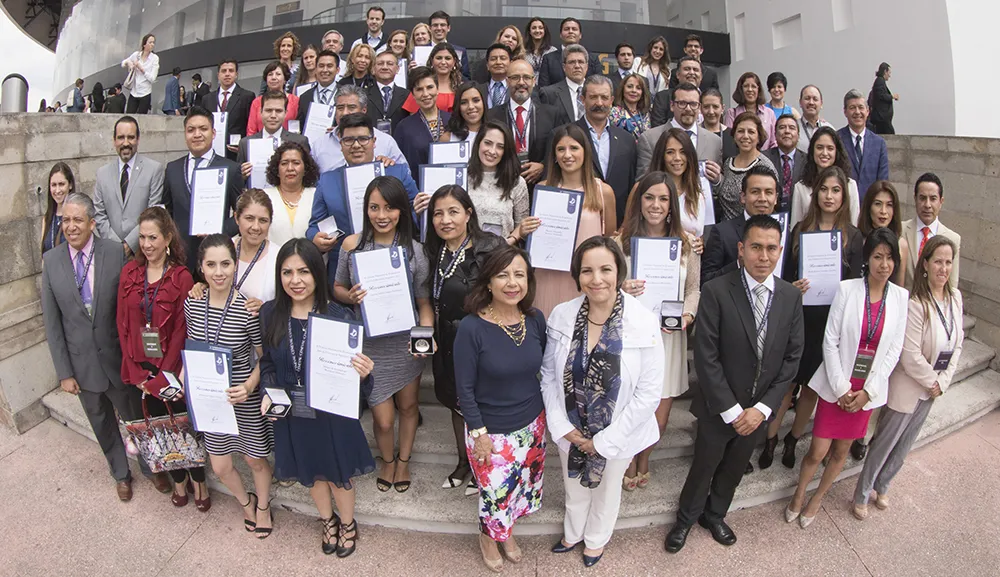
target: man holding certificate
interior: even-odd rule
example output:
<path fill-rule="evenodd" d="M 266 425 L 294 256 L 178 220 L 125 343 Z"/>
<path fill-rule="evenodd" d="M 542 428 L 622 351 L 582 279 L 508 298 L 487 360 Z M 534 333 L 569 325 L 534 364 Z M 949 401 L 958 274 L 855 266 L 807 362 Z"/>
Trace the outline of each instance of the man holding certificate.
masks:
<path fill-rule="evenodd" d="M 164 207 L 176 223 L 181 239 L 187 250 L 186 262 L 190 271 L 195 275 L 198 250 L 202 237 L 215 233 L 222 233 L 232 237 L 239 233 L 239 229 L 233 217 L 237 200 L 242 192 L 243 180 L 239 167 L 235 162 L 214 153 L 212 143 L 215 133 L 211 114 L 203 108 L 193 107 L 184 120 L 185 140 L 189 153 L 167 164 L 164 178 L 163 201 Z"/>

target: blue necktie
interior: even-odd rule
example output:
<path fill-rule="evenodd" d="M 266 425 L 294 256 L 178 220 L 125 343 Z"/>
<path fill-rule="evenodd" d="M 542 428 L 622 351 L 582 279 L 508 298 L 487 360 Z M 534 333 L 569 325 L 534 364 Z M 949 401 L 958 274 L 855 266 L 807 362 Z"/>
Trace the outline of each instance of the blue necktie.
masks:
<path fill-rule="evenodd" d="M 392 95 L 392 88 L 387 86 L 382 88 L 383 96 L 383 109 L 385 113 L 388 113 L 390 107 Z"/>
<path fill-rule="evenodd" d="M 495 82 L 491 91 L 491 108 L 501 106 L 508 92 L 502 82 Z"/>

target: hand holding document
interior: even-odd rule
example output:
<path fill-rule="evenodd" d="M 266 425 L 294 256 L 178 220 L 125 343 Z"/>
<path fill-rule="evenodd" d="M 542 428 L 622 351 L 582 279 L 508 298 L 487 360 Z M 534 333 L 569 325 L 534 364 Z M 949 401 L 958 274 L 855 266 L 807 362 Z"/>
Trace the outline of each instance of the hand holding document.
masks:
<path fill-rule="evenodd" d="M 381 162 L 376 162 L 345 167 L 343 171 L 344 183 L 344 189 L 353 233 L 360 233 L 363 227 L 364 217 L 364 199 L 366 190 L 371 181 L 385 173 Z"/>
<path fill-rule="evenodd" d="M 351 268 L 355 284 L 359 284 L 366 293 L 360 304 L 366 333 L 372 337 L 376 337 L 410 331 L 413 326 L 417 324 L 413 304 L 412 282 L 405 248 L 396 246 L 385 248 L 351 253 Z"/>
<path fill-rule="evenodd" d="M 579 192 L 541 186 L 536 186 L 534 194 L 531 215 L 540 218 L 542 225 L 528 236 L 527 248 L 532 264 L 536 268 L 569 272 L 573 253 L 576 247 L 577 234 L 582 208 L 583 194 Z"/>
<path fill-rule="evenodd" d="M 227 349 L 188 339 L 185 343 L 185 348 L 182 352 L 184 368 L 184 377 L 185 397 L 191 420 L 197 431 L 233 435 L 239 434 L 234 407 L 229 401 L 226 391 L 231 387 L 231 352 Z"/>
<path fill-rule="evenodd" d="M 222 233 L 224 219 L 227 215 L 226 197 L 228 172 L 226 168 L 222 167 L 196 169 L 194 173 L 190 211 L 190 235 L 195 236 Z"/>
<path fill-rule="evenodd" d="M 280 143 L 275 142 L 279 139 L 275 138 L 271 138 L 247 139 L 248 150 L 247 159 L 253 166 L 249 186 L 251 188 L 258 188 L 262 189 L 267 187 L 266 176 L 266 170 L 269 162 L 275 150 Z"/>
<path fill-rule="evenodd" d="M 420 165 L 419 169 L 420 183 L 420 191 L 432 195 L 441 187 L 451 185 L 461 186 L 463 189 L 467 189 L 467 171 L 465 167 L 430 165 Z M 428 210 L 423 210 L 420 219 L 420 242 L 426 242 L 427 231 L 429 224 Z"/>
<path fill-rule="evenodd" d="M 352 364 L 352 359 L 362 351 L 364 329 L 359 323 L 343 321 L 311 313 L 308 323 L 308 347 L 306 361 L 306 401 L 308 406 L 314 409 L 354 419 L 359 419 L 360 395 L 360 377 Z"/>
<path fill-rule="evenodd" d="M 416 64 L 418 66 L 428 66 L 428 62 L 433 46 L 427 45 L 429 46 L 414 46 L 411 58 Z"/>
<path fill-rule="evenodd" d="M 323 104 L 317 101 L 313 101 L 310 105 L 305 124 L 303 128 L 303 135 L 307 137 L 312 144 L 326 136 L 327 129 L 333 126 L 335 115 L 335 107 L 333 102 L 327 104 Z"/>
<path fill-rule="evenodd" d="M 659 238 L 633 237 L 631 241 L 631 264 L 632 278 L 645 281 L 644 291 L 638 298 L 641 303 L 655 314 L 659 315 L 663 301 L 674 302 L 683 302 L 682 288 L 680 279 L 682 248 L 682 239 L 673 237 Z"/>
<path fill-rule="evenodd" d="M 800 233 L 799 243 L 799 278 L 809 280 L 809 289 L 803 296 L 803 306 L 831 305 L 839 288 L 842 270 L 842 253 L 841 230 Z"/>

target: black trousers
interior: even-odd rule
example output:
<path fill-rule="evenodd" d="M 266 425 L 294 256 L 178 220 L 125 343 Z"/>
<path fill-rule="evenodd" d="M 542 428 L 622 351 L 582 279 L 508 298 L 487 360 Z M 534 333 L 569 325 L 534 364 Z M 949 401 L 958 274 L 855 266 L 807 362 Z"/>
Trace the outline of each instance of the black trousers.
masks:
<path fill-rule="evenodd" d="M 81 390 L 78 396 L 103 453 L 108 463 L 112 477 L 117 481 L 124 481 L 132 478 L 123 440 L 120 432 L 116 411 L 125 419 L 132 419 L 136 415 L 134 401 L 129 391 L 133 387 L 109 385 L 105 392 L 94 392 Z M 152 475 L 143 459 L 139 459 L 140 469 L 145 476 Z"/>
<path fill-rule="evenodd" d="M 873 132 L 880 135 L 889 134 L 895 134 L 895 131 L 891 121 L 871 121 Z"/>
<path fill-rule="evenodd" d="M 151 94 L 137 98 L 129 94 L 126 106 L 126 114 L 147 114 L 150 112 L 151 104 Z"/>
<path fill-rule="evenodd" d="M 205 481 L 205 471 L 204 467 L 196 467 L 198 468 L 174 470 L 168 472 L 172 479 L 176 483 L 180 483 L 184 481 L 188 474 L 194 482 L 200 483 Z M 146 403 L 150 417 L 164 416 L 168 414 L 166 402 L 147 394 Z M 137 386 L 129 386 L 133 400 L 137 408 L 136 418 L 140 418 L 143 414 L 142 409 L 142 393 Z M 170 409 L 175 413 L 181 413 L 187 411 L 186 405 L 184 401 L 170 402 Z"/>
<path fill-rule="evenodd" d="M 767 422 L 763 421 L 754 433 L 745 437 L 737 434 L 732 426 L 726 424 L 718 415 L 698 420 L 694 459 L 680 496 L 677 522 L 692 526 L 702 514 L 710 523 L 724 519 L 756 445 L 766 433 Z"/>

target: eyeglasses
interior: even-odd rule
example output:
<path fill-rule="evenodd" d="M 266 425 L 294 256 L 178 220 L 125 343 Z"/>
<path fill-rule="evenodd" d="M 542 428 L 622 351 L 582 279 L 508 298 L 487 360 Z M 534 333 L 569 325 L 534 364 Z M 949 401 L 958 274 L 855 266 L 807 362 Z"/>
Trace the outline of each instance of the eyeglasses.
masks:
<path fill-rule="evenodd" d="M 695 101 L 673 101 L 674 105 L 681 109 L 688 109 L 693 110 L 699 108 L 699 102 Z"/>
<path fill-rule="evenodd" d="M 366 146 L 372 142 L 374 136 L 360 136 L 356 137 L 344 137 L 341 139 L 341 143 L 349 147 L 353 147 L 355 144 L 359 144 L 362 146 Z"/>
<path fill-rule="evenodd" d="M 528 82 L 534 79 L 536 77 L 533 75 L 512 75 L 507 77 L 508 80 L 513 83 Z"/>

